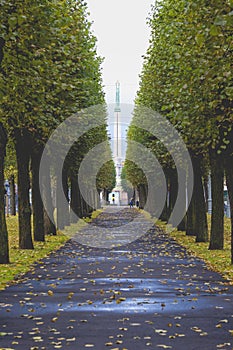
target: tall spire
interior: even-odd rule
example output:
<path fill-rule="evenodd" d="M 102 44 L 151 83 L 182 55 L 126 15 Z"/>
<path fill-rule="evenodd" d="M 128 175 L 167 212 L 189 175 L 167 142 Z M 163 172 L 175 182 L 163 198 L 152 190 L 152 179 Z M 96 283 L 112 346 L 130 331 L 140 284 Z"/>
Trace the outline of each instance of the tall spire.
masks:
<path fill-rule="evenodd" d="M 120 112 L 121 111 L 120 108 L 120 84 L 118 80 L 116 83 L 116 103 L 114 111 L 116 112 Z"/>

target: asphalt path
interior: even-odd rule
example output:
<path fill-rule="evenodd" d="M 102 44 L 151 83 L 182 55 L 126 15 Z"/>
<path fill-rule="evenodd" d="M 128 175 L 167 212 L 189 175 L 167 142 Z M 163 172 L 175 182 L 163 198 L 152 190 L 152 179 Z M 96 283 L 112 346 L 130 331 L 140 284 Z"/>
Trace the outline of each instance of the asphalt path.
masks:
<path fill-rule="evenodd" d="M 126 208 L 120 211 L 105 212 L 56 252 L 37 263 L 33 267 L 21 280 L 0 292 L 0 349 L 54 349 L 137 350 L 156 349 L 196 350 L 233 349 L 233 288 L 218 274 L 208 269 L 203 261 L 192 256 L 160 229 L 152 226 L 138 211 Z M 145 235 L 145 228 L 149 230 Z"/>

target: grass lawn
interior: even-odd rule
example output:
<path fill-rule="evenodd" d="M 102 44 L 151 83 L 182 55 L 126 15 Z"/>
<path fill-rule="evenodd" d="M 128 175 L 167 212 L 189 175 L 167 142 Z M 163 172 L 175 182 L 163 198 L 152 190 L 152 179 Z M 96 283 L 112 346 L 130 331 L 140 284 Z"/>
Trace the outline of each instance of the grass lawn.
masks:
<path fill-rule="evenodd" d="M 92 219 L 86 218 L 88 219 L 81 220 L 76 224 L 70 226 L 66 228 L 62 232 L 58 230 L 58 234 L 55 236 L 46 236 L 46 242 L 34 242 L 34 250 L 20 250 L 18 247 L 18 216 L 13 216 L 7 217 L 7 223 L 9 239 L 10 257 L 10 264 L 4 264 L 0 265 L 0 290 L 5 288 L 6 285 L 13 280 L 15 276 L 22 274 L 28 271 L 33 263 L 43 258 L 53 251 L 58 249 L 76 232 L 83 228 L 86 224 L 85 222 L 89 222 L 100 214 L 101 210 L 96 210 L 92 215 Z"/>
<path fill-rule="evenodd" d="M 172 231 L 169 235 L 173 238 L 181 245 L 188 249 L 192 254 L 203 259 L 212 270 L 219 272 L 227 279 L 231 281 L 230 283 L 233 284 L 233 265 L 231 265 L 231 226 L 230 219 L 225 217 L 225 242 L 223 250 L 208 250 L 209 243 L 195 243 L 195 236 L 187 236 L 184 232 L 176 230 Z M 160 227 L 166 225 L 162 222 L 156 222 Z M 208 225 L 210 228 L 210 215 L 208 215 Z"/>
<path fill-rule="evenodd" d="M 11 216 L 7 218 L 7 223 L 9 239 L 10 257 L 10 264 L 6 264 L 0 265 L 0 289 L 4 289 L 8 282 L 13 281 L 14 277 L 20 274 L 27 272 L 30 268 L 30 267 L 34 262 L 39 260 L 47 255 L 51 252 L 58 249 L 61 246 L 69 239 L 63 232 L 58 232 L 57 236 L 46 236 L 46 242 L 34 242 L 34 250 L 20 250 L 18 247 L 18 216 Z"/>

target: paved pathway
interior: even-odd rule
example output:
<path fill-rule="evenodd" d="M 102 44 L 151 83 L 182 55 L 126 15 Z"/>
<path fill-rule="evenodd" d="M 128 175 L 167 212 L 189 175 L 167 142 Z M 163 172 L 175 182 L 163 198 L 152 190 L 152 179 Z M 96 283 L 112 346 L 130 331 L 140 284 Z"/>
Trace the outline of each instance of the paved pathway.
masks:
<path fill-rule="evenodd" d="M 94 245 L 98 245 L 100 241 L 105 245 L 103 237 L 95 241 L 93 232 L 107 227 L 116 246 L 109 248 L 87 247 L 74 240 L 69 240 L 63 248 L 36 264 L 31 272 L 25 275 L 23 281 L 0 292 L 0 349 L 72 349 L 76 350 L 89 349 L 102 350 L 106 349 L 131 350 L 160 349 L 195 350 L 233 349 L 233 287 L 228 285 L 219 275 L 208 270 L 202 261 L 193 257 L 157 228 L 151 228 L 147 234 L 140 238 L 141 230 L 149 223 L 134 210 L 125 209 L 119 213 L 104 213 L 92 224 L 81 233 Z M 126 242 L 129 235 L 129 226 L 138 239 L 132 243 Z M 116 239 L 117 233 L 121 234 L 126 244 L 120 247 Z M 128 223 L 130 225 L 118 226 Z"/>

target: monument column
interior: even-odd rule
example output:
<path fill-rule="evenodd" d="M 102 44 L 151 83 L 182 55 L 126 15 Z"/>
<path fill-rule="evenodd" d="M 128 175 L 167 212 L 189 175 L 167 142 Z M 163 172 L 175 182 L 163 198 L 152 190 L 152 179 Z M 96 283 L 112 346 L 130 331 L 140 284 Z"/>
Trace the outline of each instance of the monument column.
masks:
<path fill-rule="evenodd" d="M 122 158 L 122 145 L 121 124 L 121 119 L 120 98 L 120 84 L 118 80 L 116 83 L 116 101 L 114 111 L 114 152 L 113 157 L 114 155 L 114 161 L 116 169 L 116 186 L 120 186 L 121 184 L 121 178 Z"/>
<path fill-rule="evenodd" d="M 116 98 L 114 112 L 114 117 L 113 140 L 113 158 L 116 171 L 116 185 L 112 192 L 110 198 L 114 198 L 114 203 L 111 204 L 120 205 L 127 205 L 128 203 L 127 193 L 122 190 L 121 183 L 121 176 L 123 164 L 123 136 L 122 134 L 124 130 L 122 126 L 122 120 L 120 102 L 120 84 L 118 80 L 116 83 Z"/>

